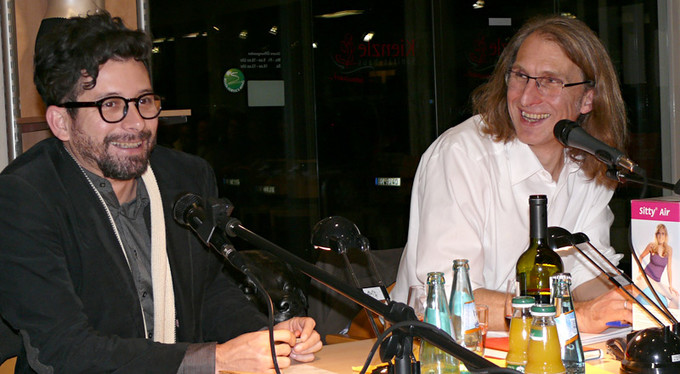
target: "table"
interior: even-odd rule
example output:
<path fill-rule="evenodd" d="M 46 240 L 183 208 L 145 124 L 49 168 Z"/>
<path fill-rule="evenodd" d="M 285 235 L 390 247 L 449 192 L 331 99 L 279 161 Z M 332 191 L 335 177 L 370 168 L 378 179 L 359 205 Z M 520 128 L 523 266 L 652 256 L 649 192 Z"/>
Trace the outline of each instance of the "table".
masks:
<path fill-rule="evenodd" d="M 308 363 L 296 363 L 282 371 L 286 374 L 298 374 L 317 373 L 324 374 L 328 373 L 345 374 L 353 374 L 352 366 L 362 366 L 375 340 L 371 339 L 357 341 L 328 345 L 324 346 L 322 350 L 317 353 L 315 361 Z M 586 374 L 612 373 L 619 373 L 620 363 L 604 354 L 604 359 L 588 361 L 587 363 Z M 378 364 L 380 361 L 377 352 L 371 364 Z M 593 345 L 606 351 L 606 348 L 602 342 L 602 345 Z"/>

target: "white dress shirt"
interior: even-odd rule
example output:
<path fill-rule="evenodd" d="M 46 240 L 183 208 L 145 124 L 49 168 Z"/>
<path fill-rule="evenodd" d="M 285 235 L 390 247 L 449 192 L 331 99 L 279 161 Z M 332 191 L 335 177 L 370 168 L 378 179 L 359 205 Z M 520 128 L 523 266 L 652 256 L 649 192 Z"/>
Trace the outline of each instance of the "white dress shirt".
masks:
<path fill-rule="evenodd" d="M 505 292 L 506 280 L 514 278 L 516 261 L 529 244 L 529 195 L 544 194 L 548 199 L 548 225 L 561 227 L 573 233 L 582 232 L 588 236 L 591 244 L 601 251 L 617 266 L 620 257 L 609 244 L 609 229 L 614 217 L 607 204 L 614 192 L 586 177 L 576 164 L 565 155 L 565 164 L 556 183 L 528 146 L 516 139 L 507 143 L 495 142 L 488 136 L 481 133 L 482 121 L 480 116 L 475 116 L 441 134 L 421 157 L 414 182 L 411 199 L 408 241 L 402 256 L 392 297 L 396 301 L 406 302 L 409 285 L 426 283 L 427 272 L 438 271 L 444 272 L 447 292 L 450 296 L 453 259 L 464 258 L 469 260 L 472 289 L 482 288 Z M 565 272 L 571 272 L 573 279 L 572 290 L 600 273 L 578 253 L 561 253 Z"/>

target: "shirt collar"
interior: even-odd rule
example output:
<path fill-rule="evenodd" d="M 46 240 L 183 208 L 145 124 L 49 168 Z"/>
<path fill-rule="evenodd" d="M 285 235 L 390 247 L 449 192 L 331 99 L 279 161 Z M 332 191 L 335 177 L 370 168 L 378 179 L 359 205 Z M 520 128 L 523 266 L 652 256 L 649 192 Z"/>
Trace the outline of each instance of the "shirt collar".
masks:
<path fill-rule="evenodd" d="M 516 138 L 507 143 L 498 143 L 498 146 L 503 147 L 503 151 L 509 164 L 511 183 L 514 185 L 523 181 L 540 172 L 547 172 L 529 146 Z M 563 153 L 564 161 L 564 165 L 560 175 L 560 180 L 567 175 L 576 172 L 580 169 L 579 165 L 573 161 L 567 156 L 566 147 Z"/>
<path fill-rule="evenodd" d="M 112 213 L 117 212 L 130 218 L 138 216 L 149 203 L 148 193 L 147 192 L 143 181 L 141 177 L 136 178 L 137 183 L 136 196 L 133 200 L 120 205 L 114 191 L 111 183 L 106 179 L 83 168 L 83 169 L 92 182 L 94 186 L 99 192 L 111 210 Z"/>

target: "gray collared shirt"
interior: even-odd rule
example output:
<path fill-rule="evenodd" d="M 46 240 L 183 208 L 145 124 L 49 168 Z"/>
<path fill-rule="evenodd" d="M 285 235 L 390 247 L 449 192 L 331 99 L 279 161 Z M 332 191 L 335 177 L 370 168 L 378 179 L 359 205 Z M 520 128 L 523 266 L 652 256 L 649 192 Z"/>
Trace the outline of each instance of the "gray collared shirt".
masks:
<path fill-rule="evenodd" d="M 150 210 L 149 197 L 145 185 L 141 178 L 137 178 L 136 198 L 121 205 L 109 181 L 86 170 L 87 175 L 106 203 L 110 211 L 121 239 L 143 311 L 149 340 L 153 338 L 154 316 L 151 270 Z"/>

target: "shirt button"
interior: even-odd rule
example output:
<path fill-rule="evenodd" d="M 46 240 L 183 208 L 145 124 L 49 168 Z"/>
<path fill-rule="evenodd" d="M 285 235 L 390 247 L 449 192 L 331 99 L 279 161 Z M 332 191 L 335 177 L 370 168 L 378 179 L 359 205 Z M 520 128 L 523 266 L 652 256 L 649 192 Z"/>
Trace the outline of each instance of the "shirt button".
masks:
<path fill-rule="evenodd" d="M 145 290 L 142 294 L 143 299 L 144 298 L 147 297 L 147 293 Z"/>

